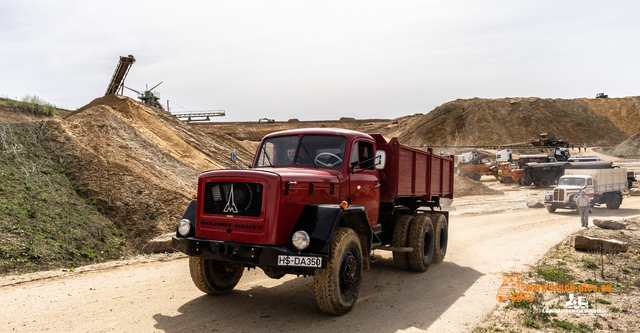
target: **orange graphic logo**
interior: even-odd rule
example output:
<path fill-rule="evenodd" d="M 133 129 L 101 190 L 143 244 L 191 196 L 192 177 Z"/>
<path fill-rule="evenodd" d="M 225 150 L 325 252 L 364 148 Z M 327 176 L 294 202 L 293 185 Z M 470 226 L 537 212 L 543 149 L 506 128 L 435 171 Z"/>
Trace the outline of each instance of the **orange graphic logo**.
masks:
<path fill-rule="evenodd" d="M 513 272 L 509 273 L 504 277 L 502 285 L 499 289 L 496 297 L 498 301 L 503 302 L 501 301 L 510 300 L 516 302 L 521 302 L 524 300 L 531 302 L 533 302 L 535 298 L 535 294 L 531 292 L 526 291 L 526 289 L 523 276 L 517 272 Z"/>

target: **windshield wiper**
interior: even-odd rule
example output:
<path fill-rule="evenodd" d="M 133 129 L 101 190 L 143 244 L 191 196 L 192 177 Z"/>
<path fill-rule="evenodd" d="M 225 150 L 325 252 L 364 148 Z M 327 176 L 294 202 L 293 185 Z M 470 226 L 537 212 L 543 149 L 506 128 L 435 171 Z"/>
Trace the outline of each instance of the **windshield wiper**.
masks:
<path fill-rule="evenodd" d="M 313 158 L 311 158 L 311 156 L 309 152 L 305 146 L 301 147 L 304 149 L 307 154 L 307 155 L 310 159 L 316 169 L 318 169 L 318 168 Z"/>
<path fill-rule="evenodd" d="M 274 167 L 267 152 L 266 151 L 265 149 L 264 153 L 267 158 L 267 159 L 269 163 L 272 168 Z"/>

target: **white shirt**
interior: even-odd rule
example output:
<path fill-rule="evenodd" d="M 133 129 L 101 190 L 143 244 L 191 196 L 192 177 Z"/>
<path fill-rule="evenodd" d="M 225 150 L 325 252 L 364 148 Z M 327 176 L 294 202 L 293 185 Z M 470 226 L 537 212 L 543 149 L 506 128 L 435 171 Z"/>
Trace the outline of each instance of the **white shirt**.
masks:
<path fill-rule="evenodd" d="M 584 196 L 580 195 L 576 200 L 576 204 L 579 206 L 584 207 L 588 207 L 589 205 L 590 200 L 589 199 L 586 195 Z"/>

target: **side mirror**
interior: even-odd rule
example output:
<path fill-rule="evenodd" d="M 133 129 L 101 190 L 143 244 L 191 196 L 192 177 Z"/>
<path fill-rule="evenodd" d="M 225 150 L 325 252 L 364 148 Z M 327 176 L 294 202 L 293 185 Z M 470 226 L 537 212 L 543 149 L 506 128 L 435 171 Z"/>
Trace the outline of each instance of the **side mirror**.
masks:
<path fill-rule="evenodd" d="M 375 168 L 378 170 L 382 170 L 385 168 L 386 162 L 386 152 L 382 150 L 378 150 L 376 153 L 375 158 Z"/>
<path fill-rule="evenodd" d="M 238 164 L 236 163 L 237 157 L 237 149 L 234 149 L 231 154 L 231 160 L 234 164 Z"/>

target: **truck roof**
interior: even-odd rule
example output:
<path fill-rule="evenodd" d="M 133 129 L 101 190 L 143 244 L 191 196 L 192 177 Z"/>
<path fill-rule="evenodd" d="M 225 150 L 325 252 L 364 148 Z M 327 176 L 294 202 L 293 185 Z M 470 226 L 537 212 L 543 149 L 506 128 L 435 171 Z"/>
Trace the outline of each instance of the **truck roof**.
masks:
<path fill-rule="evenodd" d="M 287 130 L 271 133 L 265 136 L 264 138 L 275 137 L 273 136 L 294 135 L 341 135 L 347 137 L 347 139 L 351 140 L 355 138 L 362 138 L 362 137 L 374 140 L 374 139 L 371 135 L 356 131 L 343 129 L 339 128 L 305 128 L 301 129 L 297 129 Z"/>

